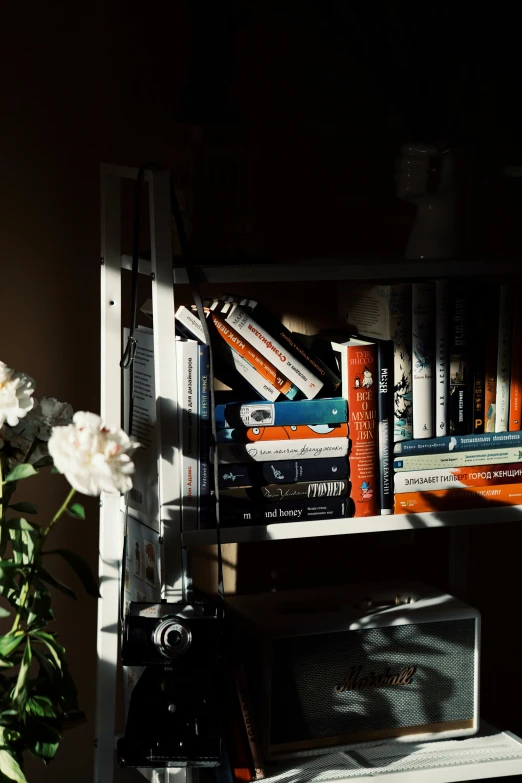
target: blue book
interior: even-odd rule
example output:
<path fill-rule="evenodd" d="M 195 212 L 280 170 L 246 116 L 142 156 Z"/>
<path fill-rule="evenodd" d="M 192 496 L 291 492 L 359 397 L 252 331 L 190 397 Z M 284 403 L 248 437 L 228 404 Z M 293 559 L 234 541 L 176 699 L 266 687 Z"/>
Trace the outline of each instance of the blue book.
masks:
<path fill-rule="evenodd" d="M 493 448 L 514 447 L 522 446 L 522 431 L 516 432 L 506 432 L 447 436 L 430 439 L 404 441 L 395 444 L 393 453 L 403 455 L 417 455 L 429 453 L 436 454 L 463 451 L 484 450 Z"/>
<path fill-rule="evenodd" d="M 199 498 L 200 504 L 199 527 L 206 527 L 208 522 L 210 503 L 209 505 L 210 487 L 210 426 L 210 394 L 209 385 L 210 379 L 209 350 L 208 345 L 199 344 L 199 371 L 200 375 L 199 392 Z"/>
<path fill-rule="evenodd" d="M 217 429 L 234 428 L 241 427 L 246 428 L 260 426 L 337 424 L 347 422 L 347 403 L 345 399 L 340 397 L 309 400 L 271 402 L 239 402 L 216 406 L 215 415 Z"/>

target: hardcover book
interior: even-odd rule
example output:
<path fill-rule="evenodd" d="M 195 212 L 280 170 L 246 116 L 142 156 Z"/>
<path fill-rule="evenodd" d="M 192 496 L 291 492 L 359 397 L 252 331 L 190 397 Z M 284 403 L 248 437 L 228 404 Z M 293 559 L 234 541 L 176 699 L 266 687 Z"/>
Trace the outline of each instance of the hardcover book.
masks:
<path fill-rule="evenodd" d="M 259 402 L 240 402 L 223 405 L 216 405 L 215 414 L 217 429 L 262 426 L 335 424 L 347 422 L 347 404 L 345 399 L 337 397 L 311 400 L 283 401 L 271 404 Z"/>
<path fill-rule="evenodd" d="M 394 446 L 394 453 L 405 455 L 418 455 L 426 453 L 439 453 L 491 449 L 505 447 L 522 447 L 522 432 L 503 432 L 501 433 L 491 433 L 449 436 L 427 440 L 414 440 L 407 443 L 403 442 Z"/>
<path fill-rule="evenodd" d="M 489 507 L 493 508 L 508 505 L 518 505 L 522 503 L 522 484 L 513 483 L 496 486 L 477 487 L 472 489 L 451 489 L 395 494 L 395 514 L 416 513 Z"/>
<path fill-rule="evenodd" d="M 399 472 L 394 476 L 395 493 L 405 493 L 425 490 L 429 492 L 436 490 L 453 489 L 462 489 L 488 486 L 502 484 L 511 484 L 522 481 L 522 465 L 515 465 L 494 464 L 488 465 L 479 464 L 471 466 L 449 467 L 436 469 Z"/>
<path fill-rule="evenodd" d="M 430 438 L 434 436 L 434 411 L 433 400 L 434 380 L 433 376 L 434 354 L 434 288 L 431 282 L 412 283 L 412 382 L 413 404 L 413 438 Z"/>
<path fill-rule="evenodd" d="M 217 443 L 223 443 L 232 441 L 244 443 L 249 442 L 306 439 L 318 439 L 348 437 L 348 426 L 346 422 L 342 424 L 328 425 L 324 424 L 312 425 L 263 426 L 247 428 L 226 428 L 217 432 Z"/>
<path fill-rule="evenodd" d="M 437 454 L 430 453 L 406 457 L 399 457 L 394 460 L 393 465 L 395 471 L 418 471 L 422 472 L 440 468 L 455 468 L 490 464 L 522 463 L 522 449 L 518 447 L 503 447 L 488 450 L 464 451 Z"/>
<path fill-rule="evenodd" d="M 307 440 L 264 441 L 244 444 L 232 442 L 217 444 L 217 459 L 221 463 L 266 462 L 279 459 L 283 460 L 296 459 L 300 460 L 333 457 L 345 457 L 348 452 L 349 442 L 347 437 Z"/>
<path fill-rule="evenodd" d="M 511 353 L 513 300 L 513 290 L 511 285 L 503 283 L 500 287 L 500 296 L 498 338 L 497 370 L 496 387 L 496 401 L 495 432 L 506 432 L 509 428 L 509 407 L 510 385 Z"/>
<path fill-rule="evenodd" d="M 353 505 L 350 498 L 342 497 L 299 500 L 265 503 L 267 504 L 224 505 L 221 510 L 221 519 L 223 526 L 258 523 L 263 524 L 270 524 L 280 522 L 293 522 L 342 518 L 353 515 Z"/>
<path fill-rule="evenodd" d="M 449 434 L 462 435 L 470 433 L 471 428 L 471 322 L 469 284 L 457 282 L 451 288 L 450 356 L 450 387 L 449 410 Z"/>
<path fill-rule="evenodd" d="M 379 515 L 380 511 L 379 488 L 377 405 L 378 388 L 377 375 L 377 351 L 375 343 L 354 338 L 344 343 L 332 343 L 332 347 L 338 356 L 342 382 L 342 395 L 348 399 L 349 425 L 351 444 L 349 461 L 352 490 L 351 495 L 355 504 L 354 516 L 358 517 Z"/>
<path fill-rule="evenodd" d="M 346 457 L 324 458 L 317 459 L 268 461 L 263 463 L 231 464 L 218 465 L 218 480 L 220 488 L 278 483 L 288 484 L 294 482 L 312 482 L 347 479 L 348 475 L 348 461 Z"/>
<path fill-rule="evenodd" d="M 394 347 L 393 387 L 393 438 L 394 442 L 410 439 L 413 435 L 412 360 L 411 331 L 412 307 L 411 303 L 412 287 L 410 283 L 391 285 L 354 285 L 351 281 L 349 285 L 345 286 L 340 297 L 340 314 L 347 322 L 351 330 L 366 337 L 393 341 Z"/>
<path fill-rule="evenodd" d="M 341 497 L 348 495 L 349 491 L 349 482 L 345 479 L 338 480 L 305 482 L 298 482 L 290 484 L 270 484 L 262 486 L 247 486 L 222 489 L 220 493 L 220 498 L 224 503 L 253 501 L 258 502 L 276 501 L 308 498 Z"/>

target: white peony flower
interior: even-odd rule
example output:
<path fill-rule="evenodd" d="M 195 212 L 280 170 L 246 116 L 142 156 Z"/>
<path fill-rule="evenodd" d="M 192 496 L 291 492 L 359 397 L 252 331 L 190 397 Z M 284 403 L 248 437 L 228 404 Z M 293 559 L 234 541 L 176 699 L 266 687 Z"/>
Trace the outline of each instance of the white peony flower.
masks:
<path fill-rule="evenodd" d="M 130 456 L 139 445 L 121 429 L 108 429 L 103 426 L 101 418 L 93 413 L 77 412 L 73 418 L 73 423 L 67 426 L 58 426 L 53 429 L 48 445 L 49 451 L 59 472 L 63 473 L 73 488 L 86 495 L 99 495 L 101 491 L 114 492 L 125 492 L 132 488 L 131 476 L 135 469 Z"/>
<path fill-rule="evenodd" d="M 2 362 L 0 362 L 0 429 L 6 422 L 11 427 L 18 425 L 20 419 L 24 418 L 34 405 L 34 401 L 32 397 L 34 390 L 34 381 L 30 376 L 16 372 L 8 367 Z"/>

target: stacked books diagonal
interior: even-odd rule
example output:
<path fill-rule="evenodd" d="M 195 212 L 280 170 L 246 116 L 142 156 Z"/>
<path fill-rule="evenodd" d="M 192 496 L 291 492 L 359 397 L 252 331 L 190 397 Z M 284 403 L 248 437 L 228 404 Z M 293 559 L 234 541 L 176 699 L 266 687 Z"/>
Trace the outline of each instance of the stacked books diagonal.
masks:
<path fill-rule="evenodd" d="M 393 389 L 393 466 L 394 514 L 513 505 L 522 503 L 522 439 L 520 405 L 522 374 L 522 314 L 519 289 L 509 284 L 438 280 L 383 286 L 353 285 L 343 298 L 342 313 L 353 330 L 377 342 L 380 351 L 387 340 L 392 347 L 394 359 L 391 381 Z"/>

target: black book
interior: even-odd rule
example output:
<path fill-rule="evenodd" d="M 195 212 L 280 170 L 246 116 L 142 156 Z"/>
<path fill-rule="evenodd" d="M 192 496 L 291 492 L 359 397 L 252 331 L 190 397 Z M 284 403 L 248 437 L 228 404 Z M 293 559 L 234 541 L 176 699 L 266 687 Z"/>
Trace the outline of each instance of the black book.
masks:
<path fill-rule="evenodd" d="M 348 495 L 350 490 L 350 484 L 347 479 L 309 482 L 298 482 L 286 484 L 277 483 L 258 486 L 240 486 L 220 489 L 220 498 L 225 506 L 235 503 L 264 502 L 275 502 L 295 500 L 327 498 L 332 497 L 344 497 Z"/>
<path fill-rule="evenodd" d="M 317 459 L 272 461 L 244 464 L 222 464 L 218 466 L 219 488 L 246 486 L 267 485 L 275 483 L 287 484 L 297 482 L 339 480 L 348 478 L 348 459 L 344 457 L 335 457 Z"/>
<path fill-rule="evenodd" d="M 377 348 L 378 382 L 377 412 L 378 416 L 379 458 L 380 500 L 381 514 L 392 514 L 394 506 L 394 497 L 392 476 L 393 426 L 393 412 L 394 408 L 393 393 L 394 347 L 393 341 L 376 340 Z"/>
<path fill-rule="evenodd" d="M 353 516 L 353 502 L 350 498 L 341 497 L 337 498 L 329 498 L 274 502 L 263 504 L 253 502 L 248 504 L 240 505 L 225 505 L 220 508 L 220 520 L 223 527 L 247 524 L 268 524 L 284 522 L 295 522 L 341 518 Z"/>

